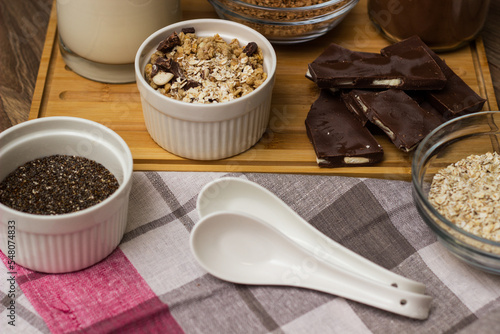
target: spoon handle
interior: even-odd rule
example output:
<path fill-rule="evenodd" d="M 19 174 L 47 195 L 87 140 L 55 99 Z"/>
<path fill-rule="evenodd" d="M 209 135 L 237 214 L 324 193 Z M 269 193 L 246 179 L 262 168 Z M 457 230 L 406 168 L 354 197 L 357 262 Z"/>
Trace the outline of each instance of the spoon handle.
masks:
<path fill-rule="evenodd" d="M 397 274 L 363 257 L 338 243 L 322 234 L 311 225 L 311 235 L 315 234 L 315 241 L 313 244 L 312 240 L 306 240 L 292 237 L 291 239 L 314 254 L 318 258 L 333 265 L 340 266 L 367 278 L 371 279 L 388 286 L 402 290 L 421 294 L 426 292 L 426 288 L 425 284 L 413 280 Z"/>
<path fill-rule="evenodd" d="M 428 318 L 432 297 L 429 296 L 399 289 L 377 282 L 355 274 L 345 269 L 333 266 L 325 262 L 317 261 L 317 265 L 313 267 L 314 269 L 299 276 L 295 275 L 289 277 L 288 285 L 302 287 L 335 295 L 384 310 L 412 318 L 422 320 Z M 293 273 L 289 270 L 289 274 Z"/>

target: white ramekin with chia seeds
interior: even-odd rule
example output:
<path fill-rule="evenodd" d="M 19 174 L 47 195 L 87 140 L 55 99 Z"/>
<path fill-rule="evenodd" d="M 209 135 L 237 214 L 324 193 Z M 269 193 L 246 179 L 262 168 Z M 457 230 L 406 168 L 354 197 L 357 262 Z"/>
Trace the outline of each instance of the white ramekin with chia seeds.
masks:
<path fill-rule="evenodd" d="M 74 117 L 47 117 L 22 123 L 0 133 L 0 182 L 4 181 L 22 166 L 40 160 L 35 166 L 41 168 L 50 160 L 62 160 L 64 165 L 73 157 L 77 163 L 90 169 L 82 174 L 73 174 L 82 179 L 76 180 L 78 185 L 82 184 L 83 179 L 90 179 L 106 169 L 118 184 L 105 196 L 87 206 L 68 208 L 67 213 L 51 212 L 45 208 L 30 213 L 29 208 L 31 198 L 24 193 L 17 203 L 21 206 L 16 209 L 0 202 L 0 250 L 15 263 L 35 271 L 50 273 L 60 273 L 80 270 L 99 262 L 111 253 L 118 245 L 123 236 L 127 221 L 128 204 L 132 181 L 133 162 L 131 152 L 124 140 L 112 130 L 96 122 Z M 33 176 L 20 174 L 17 176 L 28 182 L 35 180 Z M 64 174 L 61 182 L 70 178 L 69 174 Z M 33 192 L 43 191 L 43 188 L 33 188 Z M 88 199 L 81 197 L 82 203 Z M 47 203 L 52 200 L 47 196 Z M 36 168 L 30 172 L 36 173 Z M 87 162 L 94 163 L 87 166 Z"/>

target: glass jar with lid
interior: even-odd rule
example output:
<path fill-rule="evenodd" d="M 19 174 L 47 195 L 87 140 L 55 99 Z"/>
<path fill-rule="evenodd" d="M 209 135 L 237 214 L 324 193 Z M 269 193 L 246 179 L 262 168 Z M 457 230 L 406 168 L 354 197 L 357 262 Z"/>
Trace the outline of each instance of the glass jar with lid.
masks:
<path fill-rule="evenodd" d="M 432 49 L 439 52 L 453 50 L 459 48 L 475 38 L 482 28 L 486 19 L 490 0 L 368 0 L 368 13 L 371 20 L 386 38 L 394 42 L 417 35 Z"/>

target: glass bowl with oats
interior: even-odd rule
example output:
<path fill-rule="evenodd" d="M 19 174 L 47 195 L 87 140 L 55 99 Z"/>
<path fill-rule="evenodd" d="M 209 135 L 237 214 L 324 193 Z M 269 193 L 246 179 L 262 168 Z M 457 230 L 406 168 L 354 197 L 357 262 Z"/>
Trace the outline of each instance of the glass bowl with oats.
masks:
<path fill-rule="evenodd" d="M 412 175 L 413 195 L 416 206 L 422 218 L 437 236 L 438 240 L 453 254 L 470 265 L 491 273 L 500 274 L 500 111 L 485 111 L 459 117 L 449 121 L 437 128 L 421 142 L 414 154 L 412 165 Z"/>
<path fill-rule="evenodd" d="M 244 24 L 258 31 L 268 38 L 273 44 L 292 44 L 306 42 L 322 36 L 338 25 L 360 0 L 236 0 L 208 0 L 213 6 L 219 17 Z"/>

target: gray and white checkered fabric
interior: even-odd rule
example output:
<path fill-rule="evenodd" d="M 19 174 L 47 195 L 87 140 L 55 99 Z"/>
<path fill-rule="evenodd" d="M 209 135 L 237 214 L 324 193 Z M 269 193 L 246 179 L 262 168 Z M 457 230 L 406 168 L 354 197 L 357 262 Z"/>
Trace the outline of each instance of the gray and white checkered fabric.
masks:
<path fill-rule="evenodd" d="M 158 298 L 167 305 L 172 316 L 185 333 L 431 333 L 500 333 L 500 277 L 477 270 L 458 260 L 446 251 L 420 217 L 413 203 L 410 182 L 341 177 L 280 174 L 239 174 L 178 172 L 135 172 L 130 204 L 128 228 L 119 248 Z M 331 295 L 299 288 L 237 285 L 220 280 L 205 272 L 198 264 L 190 252 L 189 243 L 190 232 L 199 219 L 196 209 L 197 196 L 203 186 L 212 180 L 228 176 L 236 176 L 258 183 L 277 195 L 307 221 L 329 237 L 370 260 L 399 274 L 425 284 L 429 295 L 434 298 L 428 320 L 413 320 Z M 9 284 L 7 270 L 3 264 L 0 268 L 0 333 L 50 333 L 50 320 L 40 316 L 33 304 L 37 297 L 29 292 L 16 288 L 16 328 L 7 325 Z M 124 294 L 114 298 L 135 298 Z"/>

